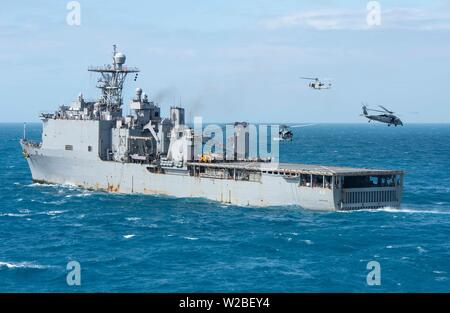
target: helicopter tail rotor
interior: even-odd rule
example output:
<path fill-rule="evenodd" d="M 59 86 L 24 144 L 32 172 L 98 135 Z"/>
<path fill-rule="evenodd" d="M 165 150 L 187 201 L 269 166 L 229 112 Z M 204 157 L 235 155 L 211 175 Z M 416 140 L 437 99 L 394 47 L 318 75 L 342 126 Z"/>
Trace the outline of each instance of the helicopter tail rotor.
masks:
<path fill-rule="evenodd" d="M 366 116 L 368 115 L 367 107 L 368 106 L 363 103 L 365 102 L 362 102 L 362 105 L 363 115 Z"/>

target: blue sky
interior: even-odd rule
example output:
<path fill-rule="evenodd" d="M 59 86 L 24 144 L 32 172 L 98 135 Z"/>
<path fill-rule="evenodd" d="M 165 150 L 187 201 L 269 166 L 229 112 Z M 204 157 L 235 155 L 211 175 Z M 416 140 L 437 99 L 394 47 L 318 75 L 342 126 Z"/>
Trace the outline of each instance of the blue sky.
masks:
<path fill-rule="evenodd" d="M 96 98 L 95 77 L 85 70 L 90 65 L 101 65 L 109 62 L 113 43 L 127 55 L 127 64 L 139 67 L 142 71 L 137 82 L 130 79 L 126 83 L 125 101 L 126 105 L 138 86 L 158 102 L 166 113 L 168 107 L 181 101 L 188 111 L 188 116 L 201 115 L 207 122 L 225 122 L 244 120 L 255 122 L 365 122 L 359 115 L 362 100 L 374 106 L 380 104 L 404 115 L 403 119 L 410 122 L 450 122 L 450 1 L 381 1 L 381 26 L 369 27 L 366 22 L 368 1 L 215 0 L 203 1 L 184 0 L 173 1 L 81 1 L 81 26 L 69 26 L 66 22 L 68 1 L 54 0 L 3 2 L 0 17 L 1 111 L 0 122 L 38 121 L 38 113 L 45 111 L 54 111 L 58 105 L 70 103 L 81 91 L 87 98 Z M 307 88 L 299 76 L 316 76 L 333 79 L 333 90 L 318 91 Z"/>

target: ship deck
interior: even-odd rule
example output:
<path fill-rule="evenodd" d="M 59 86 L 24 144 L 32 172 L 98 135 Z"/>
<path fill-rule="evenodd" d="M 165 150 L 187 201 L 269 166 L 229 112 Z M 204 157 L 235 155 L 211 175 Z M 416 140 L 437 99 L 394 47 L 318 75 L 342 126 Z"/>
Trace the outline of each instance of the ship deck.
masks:
<path fill-rule="evenodd" d="M 189 166 L 217 168 L 237 169 L 244 170 L 267 172 L 273 172 L 274 171 L 291 174 L 307 174 L 331 176 L 361 176 L 394 175 L 402 175 L 405 173 L 400 170 L 372 169 L 368 168 L 359 168 L 335 166 L 329 166 L 305 164 L 293 163 L 280 163 L 258 162 L 213 162 L 209 163 L 193 162 L 188 162 Z"/>

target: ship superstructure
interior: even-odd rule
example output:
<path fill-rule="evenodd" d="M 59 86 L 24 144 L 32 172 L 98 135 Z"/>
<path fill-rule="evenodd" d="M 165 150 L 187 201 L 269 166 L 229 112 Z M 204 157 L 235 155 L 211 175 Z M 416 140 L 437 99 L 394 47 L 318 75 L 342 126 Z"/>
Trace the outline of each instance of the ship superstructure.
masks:
<path fill-rule="evenodd" d="M 133 73 L 137 77 L 138 69 L 125 66 L 126 56 L 117 51 L 114 45 L 112 64 L 98 67 L 91 67 L 87 70 L 100 74 L 97 85 L 102 94 L 97 101 L 86 101 L 81 93 L 72 104 L 61 106 L 56 112 L 42 115 L 43 128 L 42 142 L 38 143 L 23 139 L 21 144 L 34 181 L 59 184 L 73 184 L 84 188 L 124 193 L 159 194 L 180 197 L 200 197 L 231 204 L 257 206 L 295 205 L 309 209 L 332 210 L 343 210 L 400 206 L 403 182 L 403 171 L 398 171 L 276 163 L 266 159 L 250 157 L 245 148 L 243 153 L 223 151 L 222 158 L 195 152 L 194 130 L 186 126 L 184 109 L 179 106 L 171 106 L 168 118 L 162 117 L 159 105 L 153 102 L 140 88 L 136 89 L 135 95 L 129 104 L 131 114 L 124 116 L 122 110 L 123 104 L 122 91 L 126 76 Z M 236 143 L 245 135 L 246 123 L 235 123 L 235 132 L 232 139 Z"/>

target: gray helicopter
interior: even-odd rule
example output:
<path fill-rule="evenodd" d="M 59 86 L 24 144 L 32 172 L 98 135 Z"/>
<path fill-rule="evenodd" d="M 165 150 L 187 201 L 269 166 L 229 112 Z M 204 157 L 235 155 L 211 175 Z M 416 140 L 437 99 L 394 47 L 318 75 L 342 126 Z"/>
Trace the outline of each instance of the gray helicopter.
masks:
<path fill-rule="evenodd" d="M 398 125 L 403 126 L 403 124 L 399 117 L 398 117 L 391 111 L 380 105 L 379 106 L 382 110 L 369 109 L 364 103 L 362 106 L 363 114 L 360 115 L 366 117 L 369 121 L 367 122 L 376 121 L 388 124 L 388 126 L 394 125 L 396 128 Z M 379 114 L 371 115 L 367 111 L 383 113 Z"/>
<path fill-rule="evenodd" d="M 332 85 L 330 82 L 325 83 L 319 80 L 319 78 L 301 77 L 299 78 L 306 80 L 310 80 L 313 82 L 311 82 L 307 85 L 311 88 L 318 90 L 326 89 L 330 89 Z"/>

